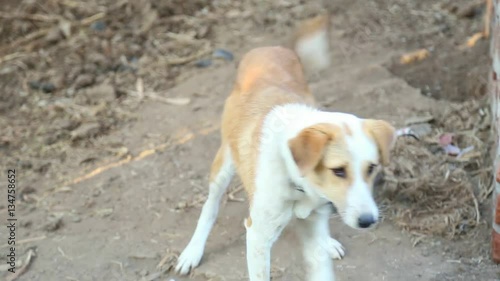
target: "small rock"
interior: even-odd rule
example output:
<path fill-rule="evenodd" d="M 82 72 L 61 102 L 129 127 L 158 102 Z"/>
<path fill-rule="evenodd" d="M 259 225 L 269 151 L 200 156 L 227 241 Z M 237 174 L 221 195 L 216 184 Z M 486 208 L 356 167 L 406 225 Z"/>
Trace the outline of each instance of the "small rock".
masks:
<path fill-rule="evenodd" d="M 104 218 L 110 216 L 114 212 L 113 208 L 106 208 L 98 210 L 94 213 L 102 218 Z"/>
<path fill-rule="evenodd" d="M 69 38 L 71 34 L 71 22 L 66 20 L 64 20 L 59 23 L 59 28 L 60 32 L 65 36 L 63 37 Z"/>
<path fill-rule="evenodd" d="M 195 66 L 202 68 L 205 68 L 210 66 L 211 64 L 212 66 L 212 60 L 208 59 L 201 59 L 203 60 L 198 60 L 195 64 Z"/>
<path fill-rule="evenodd" d="M 197 29 L 196 36 L 198 38 L 205 38 L 208 34 L 210 30 L 210 25 L 202 25 Z"/>
<path fill-rule="evenodd" d="M 52 125 L 55 129 L 60 130 L 72 130 L 76 128 L 79 124 L 78 122 L 68 119 L 57 119 L 53 121 Z"/>
<path fill-rule="evenodd" d="M 473 18 L 481 14 L 481 10 L 479 5 L 477 5 L 474 3 L 472 3 L 472 4 L 462 9 L 457 12 L 457 16 L 465 18 Z"/>
<path fill-rule="evenodd" d="M 116 88 L 111 85 L 106 83 L 102 83 L 104 84 L 97 85 L 86 90 L 85 94 L 89 99 L 91 103 L 98 103 L 101 101 L 111 102 L 116 99 L 116 94 L 115 89 Z"/>
<path fill-rule="evenodd" d="M 47 145 L 51 145 L 57 142 L 58 140 L 58 135 L 56 134 L 53 134 L 49 135 L 45 138 L 44 143 Z"/>
<path fill-rule="evenodd" d="M 43 225 L 41 229 L 50 232 L 52 232 L 57 230 L 63 225 L 62 216 L 52 216 L 54 217 L 49 217 L 48 222 Z"/>
<path fill-rule="evenodd" d="M 49 82 L 31 81 L 27 83 L 29 87 L 34 90 L 40 90 L 44 92 L 45 93 L 50 93 L 55 91 L 56 89 L 55 85 Z"/>
<path fill-rule="evenodd" d="M 0 69 L 0 75 L 5 75 L 13 73 L 17 70 L 14 69 L 16 68 L 10 67 L 6 66 L 8 67 L 4 67 Z"/>
<path fill-rule="evenodd" d="M 78 76 L 82 74 L 83 68 L 82 66 L 74 66 L 76 67 L 71 67 L 67 73 L 66 77 L 67 81 L 66 82 L 70 83 L 76 80 Z"/>
<path fill-rule="evenodd" d="M 51 93 L 55 91 L 56 89 L 55 85 L 49 82 L 50 83 L 43 83 L 41 86 L 41 90 L 45 93 Z"/>
<path fill-rule="evenodd" d="M 72 218 L 72 222 L 77 223 L 81 222 L 82 218 L 81 220 L 81 217 L 77 216 L 73 216 Z"/>
<path fill-rule="evenodd" d="M 87 60 L 92 63 L 102 67 L 108 65 L 109 61 L 107 57 L 103 54 L 99 53 L 89 53 L 91 54 L 87 55 Z"/>
<path fill-rule="evenodd" d="M 65 86 L 65 82 L 66 78 L 64 74 L 60 73 L 61 74 L 57 74 L 52 77 L 51 80 L 52 81 L 54 86 L 56 89 L 60 89 L 64 87 Z"/>
<path fill-rule="evenodd" d="M 66 91 L 65 95 L 68 97 L 73 97 L 75 95 L 76 91 L 72 86 L 70 89 L 69 87 Z"/>
<path fill-rule="evenodd" d="M 95 77 L 93 75 L 89 74 L 80 74 L 76 79 L 74 83 L 74 87 L 77 89 L 83 88 L 89 86 L 93 84 L 94 82 Z"/>
<path fill-rule="evenodd" d="M 36 173 L 37 172 L 41 174 L 45 174 L 49 169 L 51 165 L 51 163 L 49 162 L 45 162 L 47 163 L 43 163 L 39 165 L 34 169 Z"/>
<path fill-rule="evenodd" d="M 227 12 L 226 12 L 225 16 L 230 19 L 236 18 L 240 16 L 241 14 L 242 13 L 238 10 L 236 9 L 232 9 Z"/>
<path fill-rule="evenodd" d="M 5 148 L 9 146 L 12 142 L 12 140 L 10 138 L 6 137 L 0 137 L 0 148 Z"/>
<path fill-rule="evenodd" d="M 162 273 L 160 272 L 154 272 L 156 273 L 152 273 L 146 276 L 144 276 L 145 281 L 153 281 L 158 280 L 161 276 Z"/>
<path fill-rule="evenodd" d="M 97 196 L 101 195 L 101 191 L 99 189 L 95 189 L 92 193 L 93 198 L 94 197 L 99 197 Z"/>
<path fill-rule="evenodd" d="M 142 269 L 138 274 L 143 277 L 148 275 L 149 272 L 145 269 Z"/>
<path fill-rule="evenodd" d="M 97 72 L 97 68 L 98 68 L 96 64 L 92 63 L 85 63 L 83 67 L 83 71 L 87 73 L 95 73 Z"/>
<path fill-rule="evenodd" d="M 439 31 L 443 33 L 445 33 L 449 32 L 451 28 L 450 25 L 446 24 L 448 23 L 442 23 L 444 24 L 440 24 L 439 27 Z"/>
<path fill-rule="evenodd" d="M 30 186 L 27 186 L 21 190 L 21 193 L 24 194 L 31 194 L 36 192 L 36 189 Z"/>
<path fill-rule="evenodd" d="M 32 162 L 28 160 L 21 160 L 20 159 L 19 164 L 22 169 L 31 169 L 33 166 Z"/>
<path fill-rule="evenodd" d="M 77 140 L 89 138 L 94 137 L 99 134 L 100 130 L 100 125 L 96 122 L 92 122 L 94 123 L 89 123 L 83 124 L 79 127 L 73 131 L 71 133 L 71 140 L 75 141 Z"/>
<path fill-rule="evenodd" d="M 187 202 L 183 201 L 182 201 L 178 203 L 176 208 L 179 209 L 183 209 L 187 207 L 188 206 Z"/>
<path fill-rule="evenodd" d="M 119 148 L 114 151 L 116 156 L 119 157 L 123 157 L 129 154 L 129 151 L 127 147 L 121 147 Z"/>
<path fill-rule="evenodd" d="M 427 257 L 431 254 L 429 250 L 426 248 L 424 249 L 422 249 L 421 252 L 422 256 Z"/>
<path fill-rule="evenodd" d="M 97 21 L 93 23 L 90 26 L 91 29 L 97 31 L 99 31 L 100 32 L 105 30 L 106 28 L 106 23 L 102 21 Z"/>
<path fill-rule="evenodd" d="M 436 12 L 435 12 L 433 16 L 437 23 L 441 23 L 444 19 L 444 15 L 442 13 Z"/>
<path fill-rule="evenodd" d="M 87 165 L 93 163 L 99 159 L 96 157 L 89 157 L 87 158 L 86 158 L 81 161 L 80 161 L 79 165 Z"/>
<path fill-rule="evenodd" d="M 133 65 L 135 66 L 134 67 L 136 68 L 137 66 L 134 65 L 136 65 L 138 64 L 139 60 L 140 59 L 136 56 L 133 56 L 128 58 L 128 62 Z"/>
<path fill-rule="evenodd" d="M 60 28 L 57 26 L 56 26 L 49 31 L 45 37 L 45 40 L 50 43 L 54 43 L 62 39 L 63 38 L 63 34 L 61 32 Z"/>
<path fill-rule="evenodd" d="M 213 56 L 214 58 L 223 59 L 228 61 L 232 61 L 234 59 L 234 55 L 230 52 L 226 50 L 222 49 L 217 49 L 213 52 Z"/>
<path fill-rule="evenodd" d="M 29 81 L 28 84 L 29 87 L 34 90 L 40 90 L 41 88 L 42 83 L 39 81 Z"/>
<path fill-rule="evenodd" d="M 23 220 L 20 225 L 21 227 L 28 228 L 32 226 L 32 221 L 30 220 Z"/>

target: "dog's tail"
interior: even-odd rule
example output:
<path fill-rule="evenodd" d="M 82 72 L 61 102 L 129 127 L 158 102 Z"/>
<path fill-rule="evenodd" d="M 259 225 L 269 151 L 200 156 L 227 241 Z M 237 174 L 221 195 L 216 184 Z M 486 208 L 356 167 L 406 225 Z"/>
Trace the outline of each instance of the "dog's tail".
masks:
<path fill-rule="evenodd" d="M 328 14 L 322 14 L 304 21 L 299 24 L 293 39 L 293 46 L 294 50 L 299 57 L 304 67 L 305 71 L 309 74 L 313 74 L 325 69 L 330 65 L 330 53 L 329 30 L 329 24 L 330 22 Z"/>

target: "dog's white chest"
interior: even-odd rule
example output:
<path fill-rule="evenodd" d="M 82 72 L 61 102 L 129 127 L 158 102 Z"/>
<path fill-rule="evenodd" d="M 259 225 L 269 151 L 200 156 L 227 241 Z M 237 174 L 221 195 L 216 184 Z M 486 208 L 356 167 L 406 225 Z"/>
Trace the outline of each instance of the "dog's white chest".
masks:
<path fill-rule="evenodd" d="M 308 217 L 311 213 L 313 211 L 325 203 L 325 200 L 320 198 L 307 196 L 305 193 L 302 193 L 302 196 L 295 201 L 293 207 L 293 212 L 297 218 L 302 219 L 304 219 Z"/>

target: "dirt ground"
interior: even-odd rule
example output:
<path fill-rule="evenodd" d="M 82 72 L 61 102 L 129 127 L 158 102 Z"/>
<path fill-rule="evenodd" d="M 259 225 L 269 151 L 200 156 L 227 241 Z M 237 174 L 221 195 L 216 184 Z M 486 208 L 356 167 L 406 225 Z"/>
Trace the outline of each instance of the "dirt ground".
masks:
<path fill-rule="evenodd" d="M 388 120 L 398 127 L 404 126 L 407 119 L 427 113 L 436 114 L 448 107 L 485 96 L 488 71 L 488 43 L 485 39 L 470 49 L 459 48 L 467 38 L 482 28 L 483 5 L 472 6 L 468 0 L 359 0 L 307 1 L 291 0 L 269 1 L 153 1 L 89 1 L 85 5 L 73 0 L 4 1 L 0 2 L 0 88 L 0 153 L 2 170 L 15 168 L 18 174 L 17 207 L 17 256 L 24 261 L 28 252 L 35 255 L 16 280 L 246 280 L 243 218 L 247 212 L 244 194 L 236 193 L 224 199 L 218 221 L 209 239 L 202 263 L 190 278 L 182 278 L 167 270 L 191 237 L 207 190 L 207 174 L 220 139 L 217 129 L 224 100 L 231 88 L 237 63 L 243 54 L 254 46 L 288 45 L 296 22 L 327 9 L 332 15 L 331 30 L 332 66 L 317 77 L 311 78 L 311 88 L 323 108 Z M 479 201 L 480 219 L 474 228 L 452 238 L 441 235 L 420 235 L 401 230 L 390 216 L 390 205 L 383 204 L 386 219 L 374 231 L 361 232 L 346 228 L 335 215 L 331 222 L 332 235 L 347 248 L 346 258 L 335 262 L 337 280 L 474 280 L 489 281 L 500 280 L 500 269 L 489 260 L 489 200 Z M 273 250 L 273 280 L 304 280 L 300 252 L 293 231 L 287 228 Z M 397 60 L 401 54 L 421 48 L 430 50 L 430 58 L 408 65 L 400 65 Z M 7 203 L 2 201 L 0 207 L 2 221 L 6 221 Z M 6 258 L 7 248 L 1 240 L 0 260 Z M 6 229 L 1 227 L 0 236 L 6 238 Z M 13 274 L 2 272 L 9 281 Z"/>

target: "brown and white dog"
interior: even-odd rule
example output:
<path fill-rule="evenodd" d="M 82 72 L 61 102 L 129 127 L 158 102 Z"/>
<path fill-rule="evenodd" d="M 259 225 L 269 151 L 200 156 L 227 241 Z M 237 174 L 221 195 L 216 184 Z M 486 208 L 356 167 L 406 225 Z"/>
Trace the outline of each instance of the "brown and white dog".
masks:
<path fill-rule="evenodd" d="M 329 223 L 332 202 L 345 223 L 354 228 L 368 228 L 377 223 L 379 212 L 372 195 L 372 186 L 378 169 L 389 162 L 390 150 L 395 140 L 395 129 L 385 121 L 359 118 L 351 114 L 321 111 L 314 107 L 314 99 L 309 90 L 303 71 L 304 64 L 313 69 L 323 68 L 328 65 L 326 31 L 322 22 L 315 19 L 312 24 L 303 29 L 295 45 L 295 51 L 280 47 L 265 47 L 253 49 L 245 55 L 240 63 L 234 89 L 226 101 L 222 118 L 222 142 L 211 167 L 209 193 L 207 201 L 204 205 L 193 237 L 179 258 L 176 271 L 184 275 L 198 265 L 202 257 L 207 239 L 217 217 L 220 200 L 235 173 L 240 176 L 249 199 L 249 217 L 245 220 L 248 274 L 251 281 L 270 281 L 271 247 L 287 224 L 296 217 L 299 236 L 303 243 L 303 252 L 308 270 L 308 281 L 330 281 L 335 279 L 330 258 L 341 258 L 345 252 L 341 244 L 330 236 Z"/>

